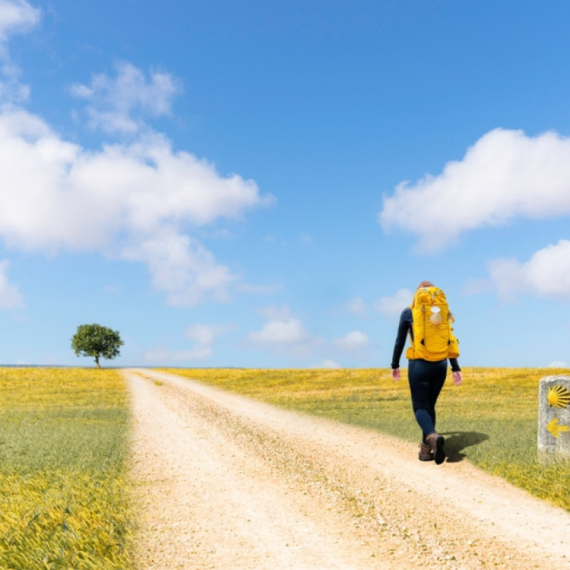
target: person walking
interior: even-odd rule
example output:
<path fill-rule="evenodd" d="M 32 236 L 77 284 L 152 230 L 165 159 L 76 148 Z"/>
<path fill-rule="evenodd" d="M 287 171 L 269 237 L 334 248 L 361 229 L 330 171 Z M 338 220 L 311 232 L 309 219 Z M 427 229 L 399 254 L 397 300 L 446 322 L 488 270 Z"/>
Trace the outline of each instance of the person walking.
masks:
<path fill-rule="evenodd" d="M 459 356 L 458 343 L 451 326 L 454 321 L 453 316 L 449 310 L 444 293 L 429 281 L 423 281 L 418 285 L 411 308 L 404 309 L 401 315 L 391 363 L 392 377 L 395 381 L 401 380 L 400 361 L 407 335 L 410 334 L 411 346 L 407 349 L 406 356 L 409 360 L 408 375 L 413 410 L 418 424 L 422 431 L 422 439 L 418 456 L 419 460 L 424 461 L 434 460 L 439 465 L 445 460 L 444 439 L 436 430 L 436 403 L 447 376 L 447 362 L 449 358 L 454 384 L 459 387 L 462 382 L 461 369 L 456 358 Z"/>

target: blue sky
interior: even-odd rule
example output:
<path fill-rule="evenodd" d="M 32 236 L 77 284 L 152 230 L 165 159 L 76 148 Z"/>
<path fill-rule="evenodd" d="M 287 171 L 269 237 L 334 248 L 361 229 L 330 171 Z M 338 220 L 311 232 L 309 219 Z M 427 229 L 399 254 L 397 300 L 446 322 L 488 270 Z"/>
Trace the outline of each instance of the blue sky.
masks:
<path fill-rule="evenodd" d="M 567 2 L 413 1 L 281 1 L 101 2 L 0 0 L 0 319 L 0 363 L 92 364 L 72 353 L 69 342 L 79 324 L 96 322 L 120 331 L 125 343 L 116 365 L 292 367 L 389 367 L 398 316 L 420 280 L 430 279 L 445 290 L 454 313 L 464 366 L 568 366 L 570 326 L 570 104 L 570 6 Z"/>

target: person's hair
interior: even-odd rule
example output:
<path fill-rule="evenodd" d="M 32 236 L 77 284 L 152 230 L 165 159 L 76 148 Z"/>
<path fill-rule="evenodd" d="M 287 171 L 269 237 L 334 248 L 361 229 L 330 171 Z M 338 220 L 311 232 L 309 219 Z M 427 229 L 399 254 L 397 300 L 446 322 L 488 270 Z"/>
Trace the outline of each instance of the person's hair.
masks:
<path fill-rule="evenodd" d="M 417 288 L 417 289 L 425 287 L 432 287 L 434 286 L 432 282 L 428 281 L 423 281 L 421 282 L 420 282 Z"/>

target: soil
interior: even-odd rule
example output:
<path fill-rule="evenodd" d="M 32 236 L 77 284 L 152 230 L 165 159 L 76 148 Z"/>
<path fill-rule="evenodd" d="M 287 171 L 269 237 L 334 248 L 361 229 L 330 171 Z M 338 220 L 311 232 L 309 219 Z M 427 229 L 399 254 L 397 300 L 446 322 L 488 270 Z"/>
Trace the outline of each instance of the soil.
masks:
<path fill-rule="evenodd" d="M 140 514 L 136 569 L 310 570 L 446 568 L 570 569 L 570 514 L 475 468 L 467 460 L 437 464 L 417 461 L 417 446 L 378 433 L 278 408 L 173 375 L 145 370 L 125 371 L 131 389 L 134 422 L 132 467 L 134 500 Z"/>

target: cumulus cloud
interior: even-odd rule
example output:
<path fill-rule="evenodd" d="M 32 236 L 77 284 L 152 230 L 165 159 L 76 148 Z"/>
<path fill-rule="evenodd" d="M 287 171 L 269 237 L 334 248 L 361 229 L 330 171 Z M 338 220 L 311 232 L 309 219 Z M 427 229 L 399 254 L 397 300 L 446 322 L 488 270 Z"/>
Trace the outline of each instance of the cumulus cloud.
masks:
<path fill-rule="evenodd" d="M 568 364 L 564 361 L 556 361 L 552 362 L 546 367 L 551 368 L 559 368 L 557 369 L 564 368 L 568 368 Z"/>
<path fill-rule="evenodd" d="M 30 90 L 29 86 L 24 84 L 20 83 L 21 71 L 18 67 L 8 62 L 0 63 L 0 102 L 13 104 L 14 103 L 20 103 L 27 100 L 29 98 Z"/>
<path fill-rule="evenodd" d="M 21 72 L 20 68 L 11 62 L 6 45 L 9 38 L 12 34 L 26 32 L 38 23 L 40 18 L 40 10 L 34 8 L 24 0 L 0 0 L 0 103 L 17 103 L 28 99 L 30 90 L 28 86 L 20 83 Z"/>
<path fill-rule="evenodd" d="M 25 0 L 0 0 L 0 56 L 5 56 L 5 45 L 7 40 L 11 34 L 26 32 L 38 23 L 40 18 L 40 10 L 33 7 Z"/>
<path fill-rule="evenodd" d="M 529 293 L 552 298 L 570 298 L 570 240 L 560 240 L 557 244 L 548 246 L 534 253 L 528 261 L 522 263 L 515 259 L 496 259 L 489 262 L 488 267 L 491 287 L 496 289 L 498 296 L 504 300 L 510 300 L 514 298 L 520 293 Z"/>
<path fill-rule="evenodd" d="M 340 351 L 357 357 L 363 357 L 369 345 L 369 340 L 366 334 L 356 330 L 348 333 L 345 337 L 335 339 L 331 342 L 335 348 Z"/>
<path fill-rule="evenodd" d="M 201 360 L 209 357 L 214 354 L 213 346 L 217 337 L 236 328 L 232 325 L 223 325 L 195 324 L 187 328 L 185 336 L 194 343 L 190 348 L 182 350 L 172 350 L 165 347 L 154 347 L 146 351 L 143 356 L 144 360 L 148 362 L 165 363 L 190 361 Z"/>
<path fill-rule="evenodd" d="M 346 308 L 348 312 L 354 315 L 362 317 L 366 313 L 364 301 L 361 297 L 355 297 L 350 299 L 346 305 Z"/>
<path fill-rule="evenodd" d="M 463 232 L 486 226 L 504 225 L 515 217 L 541 219 L 570 214 L 570 139 L 553 132 L 548 132 L 535 137 L 528 137 L 521 131 L 497 129 L 486 134 L 469 149 L 462 160 L 447 163 L 439 176 L 427 176 L 413 185 L 404 181 L 397 187 L 393 196 L 385 197 L 379 219 L 384 230 L 401 229 L 417 234 L 420 248 L 427 251 L 440 249 L 456 241 Z"/>
<path fill-rule="evenodd" d="M 179 363 L 199 359 L 203 357 L 200 351 L 196 351 L 192 349 L 184 350 L 172 350 L 163 346 L 158 346 L 146 350 L 143 354 L 143 360 L 148 363 L 157 364 L 162 364 Z"/>
<path fill-rule="evenodd" d="M 154 289 L 167 292 L 167 303 L 172 306 L 194 306 L 202 302 L 207 293 L 215 300 L 221 302 L 229 301 L 228 286 L 240 280 L 239 276 L 234 274 L 225 266 L 218 264 L 212 254 L 196 240 L 186 235 L 180 235 L 168 228 L 147 238 L 134 241 L 121 251 L 120 255 L 124 260 L 145 262 L 150 271 Z"/>
<path fill-rule="evenodd" d="M 462 293 L 466 295 L 474 295 L 479 294 L 488 293 L 493 291 L 493 286 L 492 282 L 488 279 L 484 278 L 473 278 L 469 277 L 466 281 L 462 289 Z"/>
<path fill-rule="evenodd" d="M 299 355 L 312 352 L 316 345 L 321 343 L 320 339 L 311 336 L 301 320 L 292 316 L 290 310 L 287 306 L 276 307 L 272 305 L 263 309 L 262 314 L 267 320 L 259 331 L 251 332 L 247 338 L 248 343 L 255 348 L 259 349 L 285 353 L 295 355 Z"/>
<path fill-rule="evenodd" d="M 167 72 L 151 71 L 148 79 L 142 71 L 131 64 L 126 62 L 121 62 L 116 65 L 116 77 L 112 78 L 104 74 L 93 74 L 90 85 L 74 84 L 71 89 L 73 95 L 86 100 L 88 104 L 86 109 L 91 127 L 98 128 L 110 133 L 134 134 L 145 126 L 145 118 L 150 117 L 157 117 L 171 114 L 172 99 L 176 93 L 180 91 L 179 81 Z"/>
<path fill-rule="evenodd" d="M 234 325 L 220 325 L 202 324 L 198 323 L 189 327 L 186 331 L 186 336 L 195 343 L 196 346 L 205 347 L 212 347 L 217 337 L 230 331 L 235 329 Z"/>
<path fill-rule="evenodd" d="M 285 289 L 285 286 L 281 283 L 277 283 L 266 285 L 257 285 L 245 283 L 240 283 L 236 285 L 236 289 L 244 293 L 255 295 L 273 295 Z"/>
<path fill-rule="evenodd" d="M 39 117 L 20 108 L 16 103 L 27 96 L 28 88 L 19 83 L 19 69 L 10 62 L 5 44 L 11 34 L 28 30 L 39 21 L 40 13 L 25 0 L 0 0 L 0 206 L 0 238 L 8 248 L 54 254 L 61 250 L 80 252 L 98 252 L 111 258 L 142 262 L 149 268 L 155 289 L 166 292 L 169 305 L 194 306 L 209 297 L 222 301 L 229 299 L 229 287 L 240 282 L 240 276 L 221 263 L 191 234 L 194 229 L 224 219 L 240 219 L 250 209 L 271 203 L 271 197 L 261 197 L 255 182 L 236 175 L 221 176 L 213 165 L 186 152 L 173 150 L 168 139 L 147 129 L 141 132 L 145 119 L 170 114 L 173 95 L 179 90 L 177 80 L 165 72 L 151 72 L 148 76 L 128 63 L 118 63 L 116 77 L 93 75 L 90 85 L 74 85 L 74 94 L 87 100 L 87 111 L 93 125 L 108 131 L 137 134 L 130 144 L 106 144 L 98 151 L 89 151 L 64 139 Z"/>
<path fill-rule="evenodd" d="M 20 308 L 25 306 L 23 298 L 17 286 L 9 281 L 6 272 L 9 265 L 9 260 L 0 261 L 0 308 Z"/>
<path fill-rule="evenodd" d="M 337 369 L 341 367 L 340 364 L 333 360 L 329 359 L 324 359 L 321 363 L 314 367 L 316 368 Z"/>
<path fill-rule="evenodd" d="M 110 284 L 103 287 L 103 292 L 109 294 L 115 295 L 119 295 L 122 293 L 121 289 L 118 285 L 112 284 Z"/>
<path fill-rule="evenodd" d="M 196 346 L 185 350 L 172 350 L 166 347 L 158 347 L 154 347 L 144 352 L 143 357 L 144 361 L 149 363 L 164 364 L 201 360 L 212 355 L 214 351 L 209 347 Z"/>
<path fill-rule="evenodd" d="M 299 234 L 299 238 L 302 244 L 310 246 L 310 245 L 314 245 L 315 241 L 314 237 L 313 236 L 309 234 L 304 232 L 300 232 Z"/>
<path fill-rule="evenodd" d="M 413 297 L 413 292 L 407 289 L 400 289 L 392 296 L 386 296 L 381 298 L 374 304 L 374 308 L 384 316 L 390 320 L 394 320 L 398 319 L 402 311 L 411 304 Z"/>
<path fill-rule="evenodd" d="M 0 188 L 0 237 L 9 248 L 52 253 L 62 249 L 81 252 L 97 251 L 112 257 L 145 263 L 150 270 L 155 288 L 167 292 L 169 304 L 192 306 L 209 294 L 219 301 L 228 298 L 227 288 L 239 278 L 226 267 L 217 263 L 211 253 L 186 232 L 221 219 L 241 219 L 247 210 L 271 203 L 271 198 L 261 197 L 255 182 L 236 175 L 221 176 L 211 164 L 186 152 L 175 152 L 166 138 L 159 135 L 144 136 L 131 144 L 106 145 L 98 152 L 89 151 L 64 140 L 37 116 L 17 108 L 9 108 L 0 113 L 0 172 L 3 182 Z"/>
<path fill-rule="evenodd" d="M 288 314 L 284 314 L 281 309 L 277 314 L 271 315 L 266 315 L 268 319 L 260 331 L 250 333 L 249 338 L 254 344 L 263 345 L 290 345 L 302 342 L 309 338 L 309 333 L 299 319 L 295 318 Z"/>

